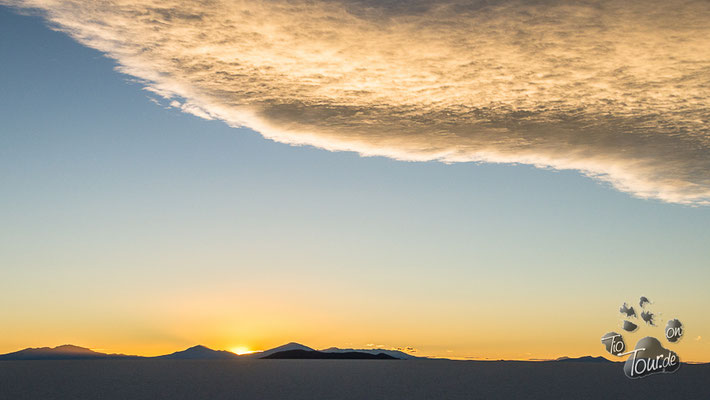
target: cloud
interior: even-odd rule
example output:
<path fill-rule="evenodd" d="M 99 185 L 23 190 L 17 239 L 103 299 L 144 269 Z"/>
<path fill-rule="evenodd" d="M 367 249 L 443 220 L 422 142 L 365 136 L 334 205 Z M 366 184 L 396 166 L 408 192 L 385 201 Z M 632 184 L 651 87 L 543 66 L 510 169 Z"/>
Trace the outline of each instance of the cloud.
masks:
<path fill-rule="evenodd" d="M 405 346 L 407 347 L 395 347 L 395 350 L 403 352 L 412 353 L 418 352 L 417 351 L 417 349 L 413 347 L 409 346 Z"/>
<path fill-rule="evenodd" d="M 179 104 L 179 109 L 204 118 L 221 119 L 234 126 L 247 126 L 276 141 L 417 161 L 521 163 L 547 168 L 576 170 L 635 196 L 685 204 L 710 204 L 710 23 L 710 3 L 703 0 L 672 2 L 658 0 L 598 1 L 474 1 L 198 0 L 106 0 L 94 3 L 81 0 L 0 0 L 0 4 L 39 10 L 52 26 L 116 60 L 120 71 L 140 79 L 149 91 Z"/>

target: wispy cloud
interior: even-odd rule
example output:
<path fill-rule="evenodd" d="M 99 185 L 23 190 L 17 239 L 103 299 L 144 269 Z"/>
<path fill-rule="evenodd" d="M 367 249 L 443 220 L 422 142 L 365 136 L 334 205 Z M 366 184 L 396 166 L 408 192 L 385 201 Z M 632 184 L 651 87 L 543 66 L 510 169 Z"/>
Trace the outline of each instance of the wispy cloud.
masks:
<path fill-rule="evenodd" d="M 1 4 L 40 9 L 52 26 L 117 60 L 120 71 L 143 80 L 147 88 L 186 112 L 251 128 L 276 141 L 411 160 L 467 161 L 521 163 L 560 169 L 574 169 L 639 197 L 689 204 L 710 204 L 710 27 L 710 2 L 699 0 L 671 2 L 658 0 L 601 1 L 412 1 L 188 0 L 0 0 Z"/>

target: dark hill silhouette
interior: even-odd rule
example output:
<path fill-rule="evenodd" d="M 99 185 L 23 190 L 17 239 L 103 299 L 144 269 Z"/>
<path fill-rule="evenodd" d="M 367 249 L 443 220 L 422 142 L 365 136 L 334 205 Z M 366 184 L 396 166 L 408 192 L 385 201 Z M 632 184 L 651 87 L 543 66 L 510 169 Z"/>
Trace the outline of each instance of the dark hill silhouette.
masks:
<path fill-rule="evenodd" d="M 154 357 L 156 359 L 166 359 L 177 360 L 181 359 L 188 360 L 205 360 L 228 359 L 236 359 L 240 356 L 236 354 L 228 351 L 220 350 L 213 350 L 201 345 L 196 345 L 185 350 L 166 355 Z"/>
<path fill-rule="evenodd" d="M 87 348 L 71 345 L 63 345 L 52 348 L 48 347 L 36 348 L 28 348 L 16 352 L 0 355 L 0 360 L 77 360 L 100 359 L 137 359 L 143 357 L 118 354 L 109 354 L 96 352 Z"/>
<path fill-rule="evenodd" d="M 551 361 L 558 362 L 577 362 L 598 363 L 596 362 L 605 363 L 613 363 L 614 361 L 609 360 L 603 357 L 584 356 L 576 358 L 565 357 L 561 357 Z"/>
<path fill-rule="evenodd" d="M 338 353 L 353 352 L 373 354 L 375 355 L 381 353 L 386 354 L 395 358 L 404 360 L 417 359 L 424 359 L 427 357 L 417 357 L 399 350 L 375 349 L 357 349 L 349 348 L 343 349 L 335 347 L 320 350 L 319 351 L 327 353 Z"/>
<path fill-rule="evenodd" d="M 285 351 L 294 350 L 314 351 L 314 349 L 296 342 L 292 342 L 264 351 L 241 355 L 240 358 L 264 358 L 272 354 Z"/>
<path fill-rule="evenodd" d="M 312 350 L 288 350 L 271 354 L 260 358 L 265 359 L 354 359 L 397 360 L 397 358 L 391 356 L 383 353 L 373 354 L 358 352 L 343 352 L 329 353 Z"/>
<path fill-rule="evenodd" d="M 165 355 L 153 357 L 145 357 L 132 355 L 100 353 L 87 348 L 67 344 L 55 347 L 28 348 L 0 356 L 0 361 L 19 360 L 70 360 L 135 359 L 200 360 L 253 359 L 405 359 L 418 359 L 425 360 L 430 358 L 424 357 L 416 357 L 400 351 L 381 349 L 342 349 L 334 347 L 317 351 L 307 346 L 293 342 L 261 352 L 241 355 L 222 350 L 214 350 L 202 345 L 193 346 L 185 350 Z M 607 363 L 624 362 L 609 360 L 603 357 L 584 356 L 576 358 L 563 357 L 553 360 L 536 360 L 546 362 L 556 362 Z"/>

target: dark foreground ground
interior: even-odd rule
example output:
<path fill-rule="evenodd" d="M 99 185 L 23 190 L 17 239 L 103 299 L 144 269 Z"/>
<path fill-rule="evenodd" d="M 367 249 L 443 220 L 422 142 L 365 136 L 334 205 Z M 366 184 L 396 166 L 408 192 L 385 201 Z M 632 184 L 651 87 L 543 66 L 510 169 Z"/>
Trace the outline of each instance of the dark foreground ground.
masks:
<path fill-rule="evenodd" d="M 622 373 L 622 364 L 568 362 L 546 363 L 452 361 L 314 360 L 252 360 L 230 361 L 144 360 L 91 360 L 87 361 L 0 361 L 0 399 L 117 399 L 128 400 L 151 399 L 410 399 L 634 399 L 710 399 L 710 365 L 684 365 L 675 374 L 650 376 L 640 380 L 629 380 Z"/>

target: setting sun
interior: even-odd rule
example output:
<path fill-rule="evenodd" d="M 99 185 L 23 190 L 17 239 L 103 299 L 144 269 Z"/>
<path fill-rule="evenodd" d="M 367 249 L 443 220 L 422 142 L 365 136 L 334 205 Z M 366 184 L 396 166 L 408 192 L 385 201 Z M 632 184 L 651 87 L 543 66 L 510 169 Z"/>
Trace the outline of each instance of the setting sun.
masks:
<path fill-rule="evenodd" d="M 256 352 L 257 351 L 251 350 L 247 347 L 241 346 L 237 346 L 239 347 L 234 347 L 230 349 L 230 351 L 238 355 L 248 354 Z"/>

